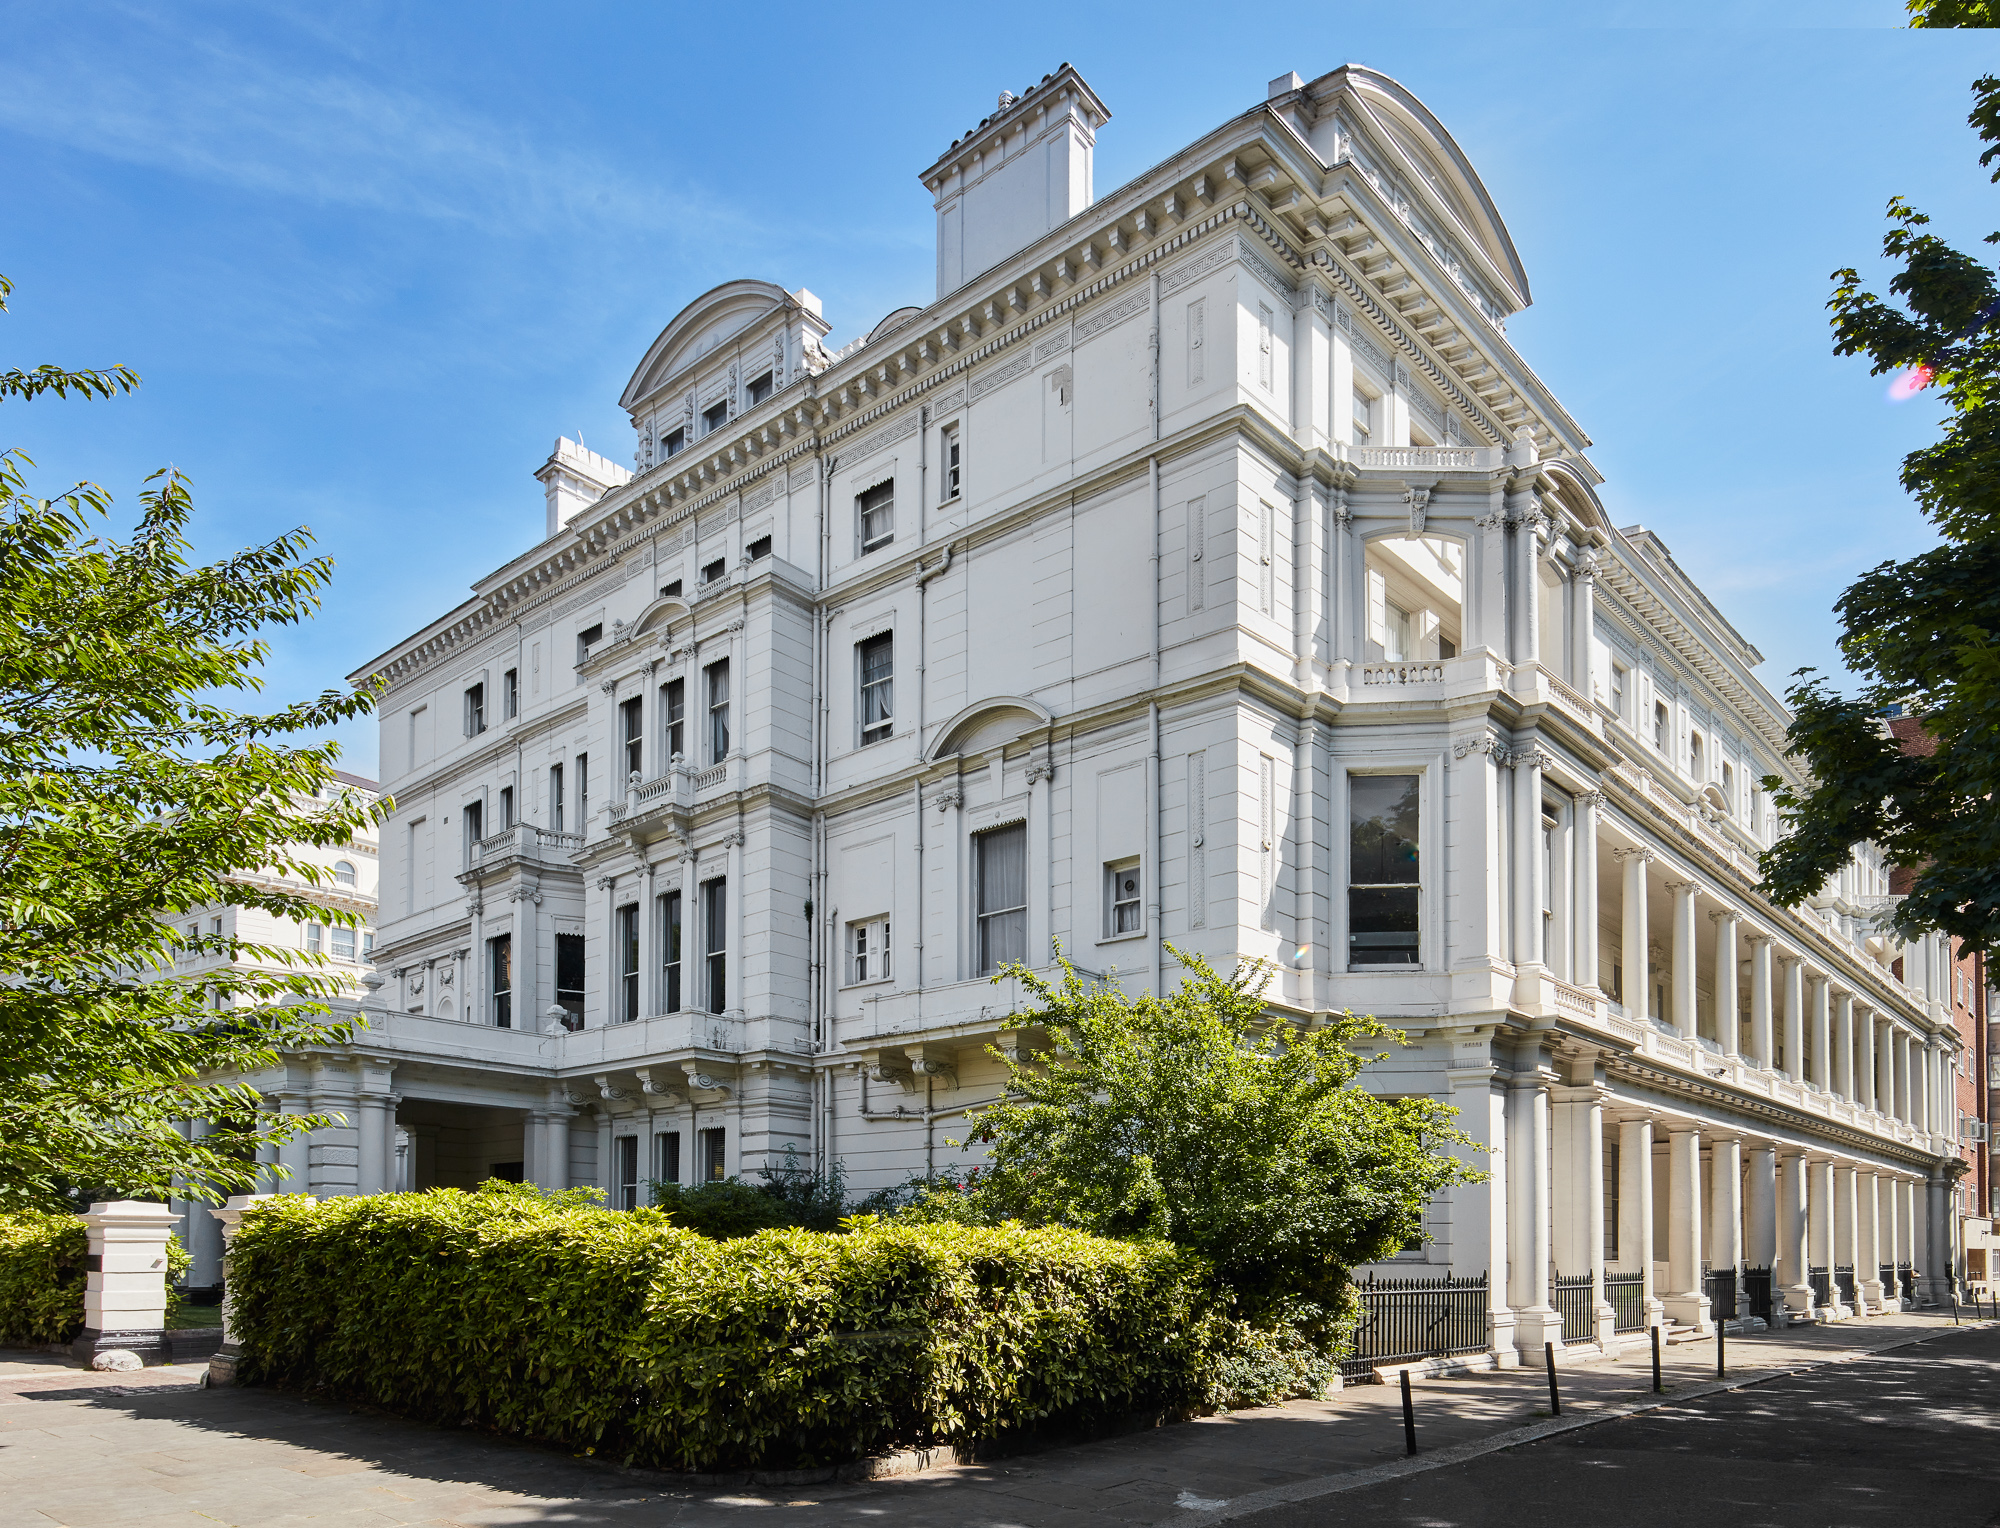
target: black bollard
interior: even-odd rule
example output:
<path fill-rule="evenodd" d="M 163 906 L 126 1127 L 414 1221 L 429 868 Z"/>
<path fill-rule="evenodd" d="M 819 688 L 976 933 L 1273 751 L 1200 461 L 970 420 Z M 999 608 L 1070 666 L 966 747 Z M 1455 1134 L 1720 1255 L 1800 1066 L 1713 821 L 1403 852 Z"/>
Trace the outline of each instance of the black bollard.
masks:
<path fill-rule="evenodd" d="M 1726 1378 L 1726 1323 L 1718 1318 L 1716 1323 L 1717 1359 L 1716 1373 L 1718 1379 Z"/>
<path fill-rule="evenodd" d="M 1410 1373 L 1406 1368 L 1401 1371 L 1401 1392 L 1403 1419 L 1406 1444 L 1406 1454 L 1413 1456 L 1417 1453 L 1417 1449 Z"/>
<path fill-rule="evenodd" d="M 1661 1332 L 1658 1324 L 1650 1327 L 1652 1352 L 1653 1386 L 1655 1393 L 1665 1393 L 1661 1373 Z"/>

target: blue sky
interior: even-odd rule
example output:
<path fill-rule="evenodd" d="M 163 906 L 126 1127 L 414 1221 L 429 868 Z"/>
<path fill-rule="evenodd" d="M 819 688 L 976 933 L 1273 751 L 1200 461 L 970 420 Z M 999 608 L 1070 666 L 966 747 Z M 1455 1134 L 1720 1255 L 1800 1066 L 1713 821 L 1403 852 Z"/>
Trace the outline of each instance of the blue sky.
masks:
<path fill-rule="evenodd" d="M 44 486 L 89 476 L 130 502 L 144 473 L 171 462 L 194 478 L 207 556 L 306 523 L 340 568 L 321 620 L 276 637 L 267 693 L 276 702 L 319 691 L 465 596 L 469 582 L 541 537 L 539 466 L 559 432 L 630 460 L 617 394 L 651 339 L 692 296 L 736 275 L 813 288 L 842 344 L 895 307 L 931 296 L 933 214 L 915 173 L 1011 90 L 1071 60 L 1114 112 L 1098 140 L 1097 187 L 1108 190 L 1263 96 L 1267 79 L 1360 61 L 1395 75 L 1431 105 L 1479 168 L 1521 251 L 1537 301 L 1510 324 L 1510 338 L 1590 433 L 1615 519 L 1652 527 L 1768 660 L 1761 673 L 1774 690 L 1800 665 L 1836 666 L 1831 601 L 1856 572 L 1930 540 L 1895 481 L 1901 454 L 1935 436 L 1935 403 L 1889 404 L 1864 363 L 1831 356 L 1823 308 L 1832 268 L 1854 263 L 1879 281 L 1883 204 L 1905 194 L 1965 249 L 2000 223 L 1965 117 L 1973 77 L 2000 69 L 2000 44 L 1986 34 L 1902 32 L 1896 3 L 1426 6 L 1427 29 L 1370 22 L 1373 8 L 1325 7 L 1320 25 L 1204 5 L 993 8 L 451 4 L 0 3 L 0 267 L 17 285 L 0 337 L 5 364 L 133 365 L 146 386 L 125 402 L 8 404 L 2 435 L 37 458 Z M 373 723 L 343 733 L 347 768 L 374 771 Z"/>

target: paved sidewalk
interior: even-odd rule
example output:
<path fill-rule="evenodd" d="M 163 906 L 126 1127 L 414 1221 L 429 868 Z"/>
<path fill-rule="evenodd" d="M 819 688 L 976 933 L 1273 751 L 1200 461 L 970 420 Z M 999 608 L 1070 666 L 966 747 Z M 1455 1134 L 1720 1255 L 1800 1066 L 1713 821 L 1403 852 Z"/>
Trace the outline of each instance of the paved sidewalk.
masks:
<path fill-rule="evenodd" d="M 113 1377 L 78 1371 L 45 1354 L 0 1353 L 0 1517 L 10 1524 L 127 1525 L 138 1528 L 424 1525 L 434 1528 L 602 1524 L 699 1528 L 756 1518 L 801 1524 L 949 1524 L 964 1528 L 1065 1528 L 1070 1525 L 1162 1524 L 1182 1528 L 1405 1476 L 1411 1466 L 1445 1465 L 1655 1403 L 1644 1350 L 1625 1359 L 1560 1368 L 1564 1418 L 1549 1419 L 1546 1377 L 1540 1369 L 1421 1381 L 1415 1387 L 1421 1457 L 1405 1461 L 1398 1392 L 1391 1386 L 1356 1386 L 1334 1400 L 1247 1411 L 1008 1460 L 865 1484 L 696 1490 L 671 1477 L 265 1390 L 201 1390 L 199 1368 L 164 1368 Z M 1731 1386 L 1952 1332 L 1950 1316 L 1907 1314 L 1729 1341 Z M 1669 1398 L 1683 1401 L 1715 1389 L 1713 1342 L 1670 1347 L 1664 1361 Z"/>

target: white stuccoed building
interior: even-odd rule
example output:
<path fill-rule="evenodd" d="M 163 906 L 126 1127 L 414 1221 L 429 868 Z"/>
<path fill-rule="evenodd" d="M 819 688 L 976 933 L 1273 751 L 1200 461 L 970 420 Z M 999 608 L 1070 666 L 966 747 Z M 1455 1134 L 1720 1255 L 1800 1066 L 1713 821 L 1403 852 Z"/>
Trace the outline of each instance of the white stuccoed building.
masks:
<path fill-rule="evenodd" d="M 647 1179 L 747 1175 L 784 1157 L 843 1164 L 857 1190 L 965 1160 L 948 1142 L 1003 1074 L 987 1048 L 1021 1045 L 1018 991 L 989 977 L 1006 960 L 1050 968 L 1052 946 L 1135 990 L 1175 979 L 1167 940 L 1226 967 L 1250 955 L 1274 962 L 1273 1007 L 1302 1023 L 1347 1006 L 1394 1018 L 1413 1040 L 1369 1085 L 1452 1102 L 1492 1177 L 1434 1207 L 1429 1240 L 1377 1274 L 1482 1277 L 1499 1359 L 1665 1320 L 1705 1325 L 1704 1270 L 1772 1269 L 1778 1303 L 1827 1315 L 1894 1302 L 1883 1266 L 1946 1267 L 1950 1053 L 1935 949 L 1884 944 L 1885 874 L 1865 855 L 1805 914 L 1778 911 L 1755 890 L 1786 719 L 1745 643 L 1648 530 L 1614 529 L 1582 431 L 1506 340 L 1529 284 L 1498 211 L 1446 129 L 1400 84 L 1364 67 L 1272 82 L 1267 100 L 1099 198 L 1090 155 L 1109 111 L 1067 65 L 958 140 L 921 175 L 938 208 L 938 293 L 835 352 L 816 297 L 747 278 L 695 298 L 647 350 L 621 400 L 637 435 L 634 472 L 563 440 L 545 466 L 546 536 L 355 675 L 383 674 L 381 773 L 397 807 L 384 829 L 378 976 L 364 1042 L 264 1080 L 276 1108 L 341 1110 L 353 1124 L 290 1149 L 296 1184 L 320 1193 L 470 1184 L 498 1172 L 644 1203 Z"/>

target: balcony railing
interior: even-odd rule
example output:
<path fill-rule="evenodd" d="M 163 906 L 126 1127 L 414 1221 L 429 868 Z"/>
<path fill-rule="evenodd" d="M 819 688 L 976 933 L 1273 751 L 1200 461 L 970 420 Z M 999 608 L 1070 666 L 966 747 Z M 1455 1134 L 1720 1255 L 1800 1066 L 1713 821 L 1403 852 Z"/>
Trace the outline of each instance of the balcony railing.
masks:
<path fill-rule="evenodd" d="M 1355 463 L 1365 469 L 1394 470 L 1491 470 L 1503 465 L 1505 452 L 1500 448 L 1482 447 L 1392 447 L 1362 446 L 1354 450 Z"/>
<path fill-rule="evenodd" d="M 1368 662 L 1361 667 L 1363 687 L 1403 687 L 1422 684 L 1441 684 L 1445 676 L 1445 665 L 1439 661 Z"/>

